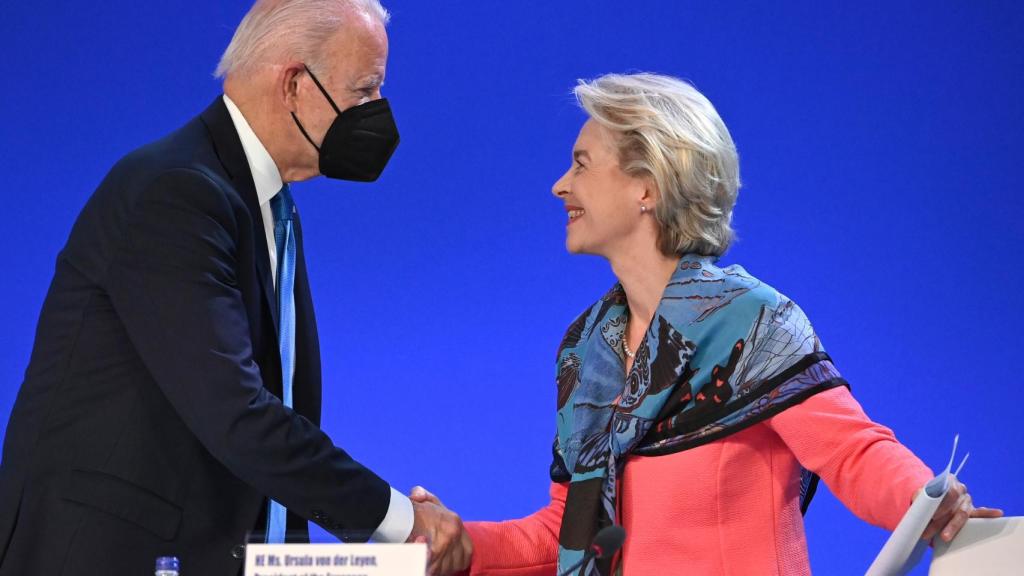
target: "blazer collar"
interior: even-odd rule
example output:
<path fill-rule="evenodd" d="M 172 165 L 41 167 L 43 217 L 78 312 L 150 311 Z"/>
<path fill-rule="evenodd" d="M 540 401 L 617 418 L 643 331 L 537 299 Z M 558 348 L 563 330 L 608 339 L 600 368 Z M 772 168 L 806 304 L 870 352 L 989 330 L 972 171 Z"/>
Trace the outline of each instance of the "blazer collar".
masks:
<path fill-rule="evenodd" d="M 269 253 L 263 233 L 264 225 L 258 196 L 252 174 L 239 136 L 222 95 L 218 95 L 214 101 L 200 116 L 210 135 L 215 152 L 231 182 L 248 209 L 253 222 L 256 239 L 254 243 L 256 264 L 265 299 L 273 320 L 276 335 L 278 323 L 276 296 L 269 264 Z"/>
<path fill-rule="evenodd" d="M 274 160 L 241 111 L 237 106 L 228 96 L 224 94 L 223 99 L 240 140 L 256 189 L 258 202 L 262 207 L 272 200 L 279 192 L 283 186 L 282 178 Z"/>

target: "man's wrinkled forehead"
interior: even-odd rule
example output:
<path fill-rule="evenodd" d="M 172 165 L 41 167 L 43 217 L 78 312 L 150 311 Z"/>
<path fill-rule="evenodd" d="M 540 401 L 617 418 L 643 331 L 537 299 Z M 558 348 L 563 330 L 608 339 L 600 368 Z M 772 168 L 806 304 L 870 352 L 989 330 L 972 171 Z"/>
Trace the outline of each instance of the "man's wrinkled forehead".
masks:
<path fill-rule="evenodd" d="M 385 74 L 388 51 L 388 38 L 383 24 L 377 17 L 364 13 L 359 13 L 358 17 L 349 18 L 322 46 L 321 61 L 324 65 L 328 74 L 336 72 L 343 73 L 345 77 L 343 81 L 351 87 L 378 87 L 383 84 Z"/>

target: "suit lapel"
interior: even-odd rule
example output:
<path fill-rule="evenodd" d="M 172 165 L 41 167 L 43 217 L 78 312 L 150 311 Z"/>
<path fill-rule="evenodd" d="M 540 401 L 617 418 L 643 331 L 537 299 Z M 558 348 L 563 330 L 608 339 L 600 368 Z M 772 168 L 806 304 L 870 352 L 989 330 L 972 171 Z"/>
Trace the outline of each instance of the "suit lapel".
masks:
<path fill-rule="evenodd" d="M 317 329 L 304 255 L 304 248 L 301 215 L 297 210 L 294 220 L 296 243 L 296 260 L 294 294 L 294 307 L 296 318 L 296 369 L 293 389 L 294 405 L 299 412 L 318 425 L 320 421 L 321 401 L 321 370 Z"/>
<path fill-rule="evenodd" d="M 257 238 L 255 242 L 255 263 L 259 276 L 265 303 L 273 320 L 276 340 L 279 323 L 276 296 L 269 264 L 269 250 L 263 238 L 264 223 L 253 178 L 241 142 L 222 97 L 218 97 L 200 116 L 210 132 L 217 155 L 230 178 L 233 185 L 245 203 L 252 218 Z"/>
<path fill-rule="evenodd" d="M 255 262 L 263 295 L 264 306 L 273 320 L 273 335 L 274 349 L 278 349 L 278 310 L 275 290 L 269 262 L 269 251 L 264 236 L 264 223 L 253 178 L 238 135 L 222 97 L 218 97 L 201 116 L 209 131 L 218 157 L 251 215 L 254 227 Z M 296 262 L 294 291 L 296 322 L 296 370 L 293 383 L 294 408 L 313 422 L 319 423 L 321 401 L 321 368 L 317 330 L 305 263 L 301 220 L 297 211 L 295 218 Z M 270 379 L 265 382 L 280 382 L 280 379 Z"/>

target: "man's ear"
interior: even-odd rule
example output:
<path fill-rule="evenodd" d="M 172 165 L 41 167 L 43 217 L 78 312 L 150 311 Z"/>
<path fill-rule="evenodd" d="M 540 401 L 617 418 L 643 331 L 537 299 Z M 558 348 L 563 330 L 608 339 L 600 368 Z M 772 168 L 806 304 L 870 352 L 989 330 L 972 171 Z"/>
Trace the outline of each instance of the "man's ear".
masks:
<path fill-rule="evenodd" d="M 277 85 L 279 89 L 279 96 L 286 109 L 292 112 L 296 112 L 297 108 L 297 101 L 300 89 L 300 81 L 306 73 L 306 69 L 302 63 L 297 61 L 286 64 L 280 68 L 277 79 Z"/>

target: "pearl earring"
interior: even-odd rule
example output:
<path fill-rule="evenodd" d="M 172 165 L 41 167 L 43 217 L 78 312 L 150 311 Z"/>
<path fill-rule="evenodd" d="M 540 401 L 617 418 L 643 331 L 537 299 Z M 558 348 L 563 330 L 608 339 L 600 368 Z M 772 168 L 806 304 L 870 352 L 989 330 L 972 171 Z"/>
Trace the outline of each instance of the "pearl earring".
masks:
<path fill-rule="evenodd" d="M 640 210 L 642 214 L 645 214 L 647 212 L 647 208 L 645 204 L 641 204 L 640 206 Z"/>

